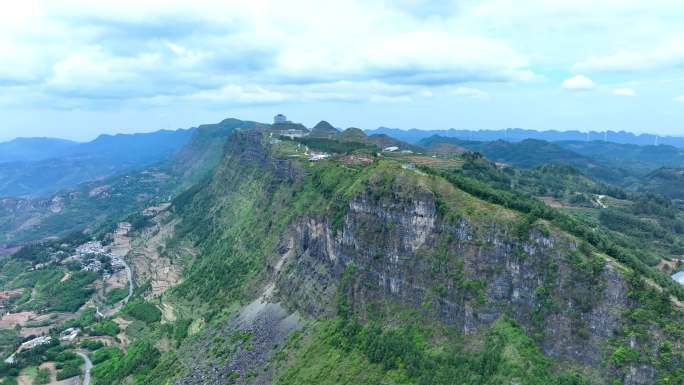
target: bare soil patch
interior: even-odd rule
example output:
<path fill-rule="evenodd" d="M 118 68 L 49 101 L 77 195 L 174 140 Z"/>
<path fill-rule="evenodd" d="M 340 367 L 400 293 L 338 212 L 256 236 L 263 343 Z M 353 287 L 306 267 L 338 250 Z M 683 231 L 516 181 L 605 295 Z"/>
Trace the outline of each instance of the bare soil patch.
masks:
<path fill-rule="evenodd" d="M 0 318 L 0 329 L 9 329 L 13 328 L 17 325 L 22 325 L 36 317 L 37 315 L 35 312 L 29 311 L 28 312 L 8 313 L 4 315 Z"/>

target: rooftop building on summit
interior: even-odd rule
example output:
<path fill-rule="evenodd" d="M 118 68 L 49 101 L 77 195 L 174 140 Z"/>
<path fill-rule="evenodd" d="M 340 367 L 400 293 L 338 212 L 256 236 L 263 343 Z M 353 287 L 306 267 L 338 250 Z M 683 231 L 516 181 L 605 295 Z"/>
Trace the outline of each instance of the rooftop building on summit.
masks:
<path fill-rule="evenodd" d="M 288 123 L 287 117 L 285 115 L 281 114 L 276 114 L 278 115 L 275 115 L 273 120 L 274 124 L 281 124 Z"/>

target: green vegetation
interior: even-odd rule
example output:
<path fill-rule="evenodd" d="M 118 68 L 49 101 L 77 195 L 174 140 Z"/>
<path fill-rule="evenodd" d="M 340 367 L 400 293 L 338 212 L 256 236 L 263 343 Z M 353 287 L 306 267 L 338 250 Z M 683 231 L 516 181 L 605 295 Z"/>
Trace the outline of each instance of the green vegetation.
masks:
<path fill-rule="evenodd" d="M 154 305 L 150 303 L 143 300 L 136 300 L 124 306 L 123 312 L 139 320 L 149 324 L 150 323 L 159 322 L 161 319 L 161 311 Z"/>
<path fill-rule="evenodd" d="M 19 310 L 41 310 L 48 309 L 54 311 L 60 311 L 73 312 L 80 308 L 95 291 L 88 286 L 98 277 L 97 273 L 91 272 L 81 271 L 73 273 L 70 278 L 62 281 L 65 269 L 61 268 L 55 269 L 46 269 L 30 271 L 19 275 L 16 280 L 11 283 L 11 286 L 34 290 L 25 303 L 19 302 Z"/>
<path fill-rule="evenodd" d="M 283 375 L 278 379 L 277 384 L 317 384 L 327 381 L 332 381 L 337 384 L 460 384 L 502 384 L 506 383 L 579 385 L 589 383 L 578 374 L 568 373 L 558 376 L 552 374 L 549 361 L 515 323 L 503 319 L 495 323 L 485 338 L 485 344 L 481 351 L 466 350 L 464 341 L 436 343 L 431 339 L 433 331 L 424 324 L 408 323 L 400 327 L 383 326 L 377 321 L 363 325 L 352 319 L 340 319 L 330 322 L 322 322 L 311 337 L 300 347 L 301 341 L 291 342 L 285 349 L 293 349 L 292 359 Z"/>
<path fill-rule="evenodd" d="M 221 158 L 228 136 L 237 128 L 254 128 L 257 123 L 233 119 L 226 119 L 219 123 L 203 125 L 192 131 L 192 138 L 173 156 L 168 152 L 164 157 L 166 161 L 155 166 L 148 165 L 144 170 L 133 171 L 129 167 L 126 173 L 112 176 L 100 181 L 82 183 L 71 190 L 58 192 L 57 197 L 65 206 L 58 212 L 49 211 L 51 198 L 36 198 L 36 201 L 21 201 L 17 203 L 16 209 L 0 207 L 0 243 L 8 243 L 29 241 L 67 234 L 87 228 L 95 229 L 94 234 L 99 236 L 115 227 L 117 223 L 126 218 L 132 213 L 139 211 L 148 206 L 168 201 L 169 197 L 176 195 L 207 176 Z M 163 146 L 155 149 L 146 148 L 135 152 L 136 156 L 147 156 L 167 147 Z M 22 226 L 22 224 L 34 222 L 33 226 Z"/>
<path fill-rule="evenodd" d="M 116 353 L 112 350 L 108 350 L 102 349 L 93 354 L 92 361 L 95 364 L 97 358 L 97 363 L 92 372 L 95 385 L 115 385 L 119 384 L 127 377 L 132 374 L 137 378 L 143 378 L 158 362 L 160 355 L 159 351 L 150 343 L 146 341 L 138 341 L 129 347 L 126 354 Z M 107 354 L 109 355 L 104 359 Z"/>
<path fill-rule="evenodd" d="M 655 384 L 659 385 L 680 384 L 684 383 L 684 371 L 678 363 L 684 361 L 684 353 L 675 346 L 684 338 L 684 333 L 681 327 L 681 309 L 673 305 L 667 292 L 657 290 L 636 274 L 630 274 L 628 278 L 630 288 L 629 297 L 641 305 L 637 308 L 626 309 L 624 315 L 626 322 L 618 337 L 612 342 L 609 359 L 614 368 L 618 378 L 624 378 L 629 372 L 629 365 L 642 364 L 652 365 L 659 370 L 659 375 Z M 658 341 L 657 352 L 647 348 L 647 342 Z M 636 343 L 636 347 L 632 348 L 632 343 Z M 663 332 L 654 332 L 656 329 Z"/>
<path fill-rule="evenodd" d="M 41 385 L 46 384 L 50 382 L 50 371 L 47 369 L 42 369 L 40 367 L 37 371 L 35 376 L 33 382 L 34 385 Z"/>
<path fill-rule="evenodd" d="M 176 320 L 173 324 L 170 324 L 170 330 L 168 331 L 173 341 L 175 341 L 176 346 L 179 346 L 187 337 L 189 328 L 193 320 L 187 319 Z"/>
<path fill-rule="evenodd" d="M 578 169 L 599 180 L 611 183 L 622 180 L 628 175 L 622 170 L 601 164 L 590 158 L 586 157 L 564 148 L 557 144 L 541 140 L 529 139 L 518 142 L 495 141 L 491 142 L 467 141 L 454 138 L 434 136 L 421 140 L 420 144 L 429 147 L 442 143 L 453 144 L 482 154 L 492 161 L 506 163 L 520 168 L 529 169 L 539 166 L 557 164 L 568 165 Z"/>
<path fill-rule="evenodd" d="M 23 373 L 34 379 L 43 376 L 38 368 L 43 362 L 53 361 L 57 362 L 58 367 L 64 359 L 66 353 L 64 353 L 65 346 L 59 344 L 59 342 L 54 338 L 50 343 L 38 346 L 28 350 L 24 350 L 15 355 L 16 363 L 12 365 L 6 364 L 4 362 L 0 363 L 0 378 L 3 378 L 4 383 L 16 383 L 16 377 Z"/>
<path fill-rule="evenodd" d="M 326 318 L 316 316 L 271 355 L 263 373 L 273 370 L 277 384 L 518 384 L 587 385 L 602 376 L 623 381 L 634 365 L 651 365 L 658 370 L 658 385 L 684 384 L 681 317 L 670 297 L 684 298 L 684 290 L 655 268 L 660 258 L 684 253 L 684 215 L 678 207 L 662 197 L 627 191 L 594 181 L 570 165 L 548 165 L 533 156 L 528 170 L 493 164 L 475 152 L 441 159 L 454 164 L 425 161 L 416 171 L 402 169 L 402 156 L 373 156 L 371 165 L 355 165 L 338 158 L 313 163 L 293 156 L 298 142 L 316 150 L 341 154 L 377 152 L 377 148 L 365 142 L 318 138 L 287 140 L 271 147 L 242 131 L 229 145 L 216 173 L 176 198 L 170 210 L 179 223 L 165 249 L 191 244 L 196 249 L 178 259 L 184 270 L 183 281 L 153 303 L 142 299 L 149 282 L 139 284 L 133 300 L 119 312 L 129 322 L 124 335 L 132 344 L 119 348 L 89 340 L 80 345 L 92 351 L 94 385 L 167 385 L 192 367 L 192 359 L 219 365 L 259 346 L 259 335 L 239 328 L 228 328 L 240 306 L 252 301 L 274 272 L 274 250 L 281 254 L 286 229 L 324 223 L 323 235 L 328 239 L 346 239 L 352 230 L 364 250 L 357 252 L 345 241 L 337 264 L 304 266 L 288 261 L 278 276 L 282 281 L 296 277 L 304 267 L 308 284 L 339 288 L 339 297 L 324 298 Z M 85 294 L 64 283 L 79 283 L 80 290 L 88 290 L 88 277 L 63 266 L 28 271 L 36 261 L 48 261 L 39 248 L 21 257 L 0 262 L 0 285 L 27 288 L 16 303 L 28 309 L 41 305 L 73 308 Z M 554 360 L 544 355 L 537 344 L 549 341 L 550 324 L 568 321 L 571 343 L 580 344 L 596 333 L 588 325 L 608 284 L 616 303 L 607 310 L 613 315 L 621 311 L 620 328 L 602 351 L 604 362 L 589 365 L 571 360 Z M 389 211 L 412 203 L 417 195 L 433 202 L 438 215 L 428 240 L 411 255 L 392 241 L 404 242 L 403 233 L 393 238 L 405 224 L 393 214 L 378 219 L 353 205 L 352 224 L 347 213 L 354 198 Z M 410 263 L 401 263 L 411 274 L 411 286 L 426 293 L 409 305 L 405 299 L 387 295 L 366 270 L 381 274 L 389 252 L 399 248 L 398 258 L 412 257 Z M 518 305 L 490 283 L 508 268 L 521 270 L 521 280 L 533 275 L 521 298 L 534 301 L 522 314 L 513 313 Z M 80 371 L 80 362 L 61 345 L 43 348 L 21 356 L 22 364 L 35 366 L 49 358 L 56 359 L 63 379 Z M 115 336 L 122 331 L 112 319 L 95 320 L 94 309 L 86 309 L 79 318 L 62 325 L 83 327 L 85 334 Z M 443 304 L 471 310 L 477 328 L 464 333 L 442 320 Z M 179 320 L 162 323 L 161 303 L 173 305 Z M 150 223 L 141 213 L 128 216 L 135 230 L 143 230 Z M 315 298 L 281 298 L 292 311 Z M 527 249 L 539 246 L 554 249 L 551 258 L 539 258 Z M 107 303 L 118 303 L 128 290 L 116 289 L 106 294 Z M 315 255 L 318 239 L 304 239 L 312 245 L 312 255 L 301 255 L 302 264 Z M 469 261 L 493 256 L 497 257 L 491 267 Z M 565 156 L 561 148 L 545 148 L 546 155 Z M 18 336 L 7 334 L 5 346 L 16 345 Z M 70 300 L 54 299 L 56 288 L 67 294 Z M 545 197 L 560 207 L 551 208 L 537 198 Z M 347 271 L 338 282 L 339 269 L 346 264 Z M 14 369 L 0 366 L 2 376 Z M 326 317 L 335 305 L 337 317 Z M 512 266 L 500 263 L 503 253 Z M 261 374 L 246 373 L 247 381 Z M 308 308 L 302 314 L 320 314 Z"/>
<path fill-rule="evenodd" d="M 352 167 L 333 161 L 311 163 L 294 160 L 289 163 L 301 173 L 296 184 L 277 179 L 263 168 L 256 169 L 249 161 L 233 155 L 212 180 L 174 201 L 174 209 L 184 218 L 180 236 L 192 238 L 203 252 L 191 267 L 187 279 L 173 294 L 190 301 L 195 298 L 219 298 L 223 307 L 246 299 L 244 288 L 262 273 L 264 257 L 270 254 L 285 226 L 302 215 L 326 216 L 334 229 L 339 231 L 350 199 L 360 193 L 368 193 L 368 199 L 396 201 L 402 196 L 411 196 L 416 186 L 427 184 L 435 194 L 437 210 L 447 219 L 456 221 L 465 216 L 471 223 L 483 220 L 512 227 L 517 237 L 525 239 L 533 228 L 546 235 L 564 230 L 578 239 L 579 251 L 568 255 L 569 281 L 558 291 L 552 284 L 538 288 L 536 295 L 540 305 L 533 316 L 535 325 L 543 325 L 549 315 L 558 312 L 560 300 L 577 309 L 571 316 L 573 332 L 580 338 L 590 333 L 580 315 L 591 310 L 595 299 L 592 293 L 600 284 L 606 254 L 640 274 L 649 277 L 665 288 L 664 299 L 670 294 L 681 295 L 681 289 L 649 266 L 655 262 L 651 253 L 631 247 L 632 237 L 616 238 L 597 213 L 592 227 L 563 209 L 554 209 L 536 199 L 535 194 L 551 195 L 591 210 L 596 209 L 595 195 L 610 195 L 614 199 L 636 199 L 621 190 L 590 180 L 574 169 L 564 166 L 544 166 L 526 171 L 493 165 L 477 154 L 466 154 L 461 168 L 437 170 L 425 166 L 419 169 L 428 176 L 401 170 L 400 163 L 381 159 L 366 167 Z M 436 338 L 424 324 L 348 317 L 344 322 L 324 323 L 298 347 L 289 346 L 287 356 L 297 357 L 286 366 L 279 383 L 320 383 L 324 372 L 338 383 L 409 383 L 413 384 L 450 383 L 455 377 L 463 383 L 486 384 L 514 382 L 536 384 L 584 384 L 588 381 L 572 371 L 565 373 L 541 354 L 534 342 L 539 336 L 532 331 L 529 338 L 519 326 L 507 319 L 500 319 L 480 340 L 485 342 L 481 349 L 471 352 L 457 336 L 450 336 L 447 343 Z M 472 304 L 485 304 L 486 282 L 470 278 L 447 263 L 435 266 L 436 271 L 450 271 L 451 282 L 437 280 L 430 289 L 437 297 L 445 295 L 447 283 L 459 289 Z M 640 209 L 634 204 L 634 215 L 651 215 L 661 209 L 642 204 Z M 543 273 L 550 282 L 558 272 L 558 265 L 548 264 Z M 382 245 L 384 233 L 379 230 L 363 236 L 378 238 L 374 244 Z M 447 253 L 443 258 L 436 243 L 434 253 L 425 257 L 449 259 Z M 457 187 L 452 193 L 442 194 L 445 184 Z M 210 310 L 200 313 L 210 319 L 218 315 Z M 203 309 L 217 309 L 218 301 Z M 388 220 L 387 230 L 397 225 Z M 596 225 L 608 233 L 596 232 Z"/>
<path fill-rule="evenodd" d="M 88 329 L 89 335 L 100 336 L 98 335 L 116 336 L 120 331 L 119 327 L 116 323 L 109 319 L 106 319 L 92 325 Z"/>
<path fill-rule="evenodd" d="M 101 341 L 97 340 L 85 340 L 80 343 L 80 347 L 91 351 L 97 350 L 104 347 L 104 345 Z"/>
<path fill-rule="evenodd" d="M 66 266 L 59 264 L 59 260 L 74 252 L 75 247 L 91 238 L 79 233 L 73 233 L 59 239 L 30 245 L 23 248 L 11 257 L 0 261 L 0 290 L 23 289 L 23 293 L 12 301 L 16 311 L 30 310 L 43 311 L 73 312 L 80 308 L 90 297 L 94 291 L 90 286 L 98 277 L 97 273 L 85 271 L 70 271 Z"/>
<path fill-rule="evenodd" d="M 119 359 L 124 355 L 118 348 L 114 347 L 107 347 L 98 350 L 90 354 L 90 358 L 93 364 L 96 365 L 106 361 L 115 359 Z"/>
<path fill-rule="evenodd" d="M 11 376 L 13 377 L 5 377 L 0 383 L 0 384 L 5 385 L 17 385 L 18 383 L 17 384 L 16 376 Z"/>
<path fill-rule="evenodd" d="M 351 154 L 352 152 L 361 151 L 372 153 L 377 152 L 378 148 L 374 145 L 362 143 L 354 141 L 346 141 L 322 138 L 308 138 L 295 138 L 296 141 L 313 149 L 329 153 L 344 154 Z"/>
<path fill-rule="evenodd" d="M 12 354 L 21 341 L 21 337 L 19 335 L 16 330 L 10 329 L 0 329 L 0 358 L 5 358 Z"/>
<path fill-rule="evenodd" d="M 57 380 L 59 381 L 80 375 L 82 373 L 80 368 L 83 363 L 82 359 L 74 353 L 70 352 L 63 352 L 55 358 L 56 364 L 56 368 L 58 369 L 57 376 Z"/>
<path fill-rule="evenodd" d="M 129 292 L 128 288 L 123 287 L 125 288 L 116 288 L 106 293 L 105 298 L 105 302 L 110 305 L 116 304 L 117 303 L 121 301 L 127 297 Z"/>
<path fill-rule="evenodd" d="M 257 167 L 247 159 L 242 163 L 237 159 L 230 159 L 231 164 L 221 166 L 213 180 L 175 200 L 173 206 L 183 219 L 176 236 L 193 240 L 202 252 L 202 257 L 194 262 L 186 272 L 186 279 L 172 291 L 175 295 L 185 301 L 202 298 L 201 306 L 215 310 L 225 307 L 242 298 L 243 285 L 262 271 L 265 257 L 275 246 L 280 233 L 288 223 L 303 213 L 319 213 L 334 212 L 335 226 L 339 226 L 352 193 L 363 187 L 363 181 L 370 175 L 388 167 L 400 169 L 396 162 L 380 162 L 364 169 L 359 169 L 343 165 L 336 162 L 300 163 L 296 167 L 306 167 L 305 179 L 295 186 L 285 183 L 276 183 L 271 174 Z M 270 185 L 275 190 L 272 194 L 266 195 Z M 216 214 L 211 216 L 203 214 L 210 211 Z"/>
<path fill-rule="evenodd" d="M 97 321 L 96 318 L 96 308 L 88 307 L 83 310 L 78 318 L 73 318 L 68 321 L 63 325 L 63 329 L 71 327 L 78 327 L 84 329 L 93 324 Z"/>
<path fill-rule="evenodd" d="M 458 171 L 450 173 L 439 172 L 423 167 L 424 171 L 444 178 L 458 188 L 472 195 L 489 202 L 532 216 L 537 219 L 549 221 L 559 228 L 586 241 L 594 247 L 628 266 L 646 277 L 650 278 L 677 297 L 684 299 L 684 289 L 669 278 L 649 266 L 654 260 L 653 256 L 649 255 L 648 251 L 641 248 L 632 248 L 633 244 L 622 242 L 620 238 L 616 239 L 612 234 L 604 234 L 584 224 L 574 217 L 544 204 L 532 196 L 508 187 L 498 186 L 493 188 L 491 184 L 484 183 L 481 178 L 476 179 L 466 171 Z M 496 172 L 491 171 L 486 173 L 493 176 L 500 175 Z M 480 169 L 479 174 L 485 173 Z"/>
<path fill-rule="evenodd" d="M 648 191 L 666 196 L 670 199 L 683 200 L 684 198 L 683 190 L 684 192 L 684 168 L 678 167 L 680 168 L 672 168 L 666 167 L 655 170 L 647 175 L 641 180 L 635 184 L 634 188 L 644 191 Z"/>

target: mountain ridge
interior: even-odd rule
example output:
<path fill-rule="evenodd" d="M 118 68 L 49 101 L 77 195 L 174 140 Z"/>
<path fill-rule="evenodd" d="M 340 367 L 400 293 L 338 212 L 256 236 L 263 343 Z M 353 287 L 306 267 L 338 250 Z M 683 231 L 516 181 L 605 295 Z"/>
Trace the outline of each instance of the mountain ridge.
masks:
<path fill-rule="evenodd" d="M 174 210 L 182 217 L 180 233 L 200 240 L 197 245 L 203 255 L 190 270 L 188 277 L 167 299 L 180 296 L 198 312 L 211 300 L 228 307 L 236 300 L 247 306 L 205 331 L 200 340 L 181 349 L 185 374 L 174 383 L 187 385 L 224 383 L 232 371 L 236 383 L 247 383 L 244 375 L 265 364 L 261 357 L 278 354 L 273 344 L 264 342 L 270 333 L 268 324 L 260 324 L 261 310 L 277 305 L 286 308 L 285 318 L 295 317 L 304 326 L 304 336 L 288 352 L 285 364 L 255 375 L 255 382 L 313 384 L 322 379 L 304 368 L 326 366 L 341 383 L 375 383 L 364 375 L 375 375 L 389 383 L 489 383 L 475 380 L 486 374 L 466 367 L 454 367 L 446 357 L 424 354 L 422 349 L 447 349 L 429 336 L 458 343 L 439 330 L 454 328 L 462 338 L 492 333 L 509 324 L 509 333 L 527 335 L 546 357 L 571 372 L 549 368 L 533 353 L 521 365 L 535 368 L 533 372 L 520 371 L 502 356 L 487 378 L 494 383 L 559 384 L 584 384 L 582 376 L 604 385 L 619 377 L 629 384 L 649 384 L 658 376 L 652 367 L 615 358 L 630 342 L 625 331 L 633 321 L 627 313 L 639 307 L 627 293 L 645 289 L 632 282 L 626 266 L 550 223 L 481 198 L 437 173 L 402 168 L 402 162 L 381 158 L 363 166 L 352 166 L 343 159 L 309 163 L 287 154 L 296 148 L 284 142 L 269 144 L 259 132 L 236 132 L 211 180 L 174 202 Z M 221 352 L 236 349 L 213 342 L 222 332 L 253 333 L 254 360 L 246 360 L 239 354 L 220 362 Z M 337 371 L 335 358 L 347 351 L 356 356 L 368 373 Z M 632 347 L 646 355 L 653 348 L 646 337 Z M 257 311 L 254 329 L 239 322 Z M 312 343 L 326 352 L 317 357 L 300 350 L 315 351 Z M 467 362 L 466 353 L 456 350 L 451 353 Z M 474 367 L 481 352 L 470 352 Z M 217 229 L 209 235 L 200 232 L 205 228 Z M 392 382 L 392 372 L 404 380 Z"/>
<path fill-rule="evenodd" d="M 0 155 L 0 178 L 0 196 L 33 197 L 49 195 L 63 188 L 72 187 L 84 182 L 101 179 L 142 168 L 168 159 L 190 139 L 196 129 L 161 130 L 150 133 L 102 135 L 89 142 L 80 143 L 51 139 L 15 139 L 14 141 L 0 144 L 0 154 L 4 148 L 16 147 L 21 142 L 22 151 L 30 156 L 22 157 L 10 152 Z M 55 147 L 54 143 L 60 144 Z"/>
<path fill-rule="evenodd" d="M 364 130 L 370 135 L 383 133 L 396 138 L 415 144 L 422 139 L 435 135 L 458 138 L 462 140 L 485 141 L 505 140 L 514 142 L 526 139 L 538 139 L 552 142 L 559 141 L 588 141 L 604 141 L 624 144 L 651 145 L 655 143 L 670 145 L 680 148 L 684 148 L 684 137 L 670 136 L 663 136 L 652 134 L 636 134 L 624 131 L 588 131 L 569 130 L 565 131 L 553 130 L 536 130 L 515 128 L 496 130 L 482 130 L 452 129 L 440 130 L 418 129 L 403 129 L 380 127 L 376 129 Z"/>
<path fill-rule="evenodd" d="M 85 242 L 93 237 L 119 251 L 122 246 L 135 283 L 130 303 L 102 319 L 75 319 L 51 329 L 55 337 L 69 325 L 79 325 L 91 336 L 108 328 L 113 346 L 94 348 L 94 385 L 208 385 L 241 384 L 316 385 L 333 379 L 337 384 L 468 385 L 520 384 L 541 385 L 662 385 L 684 380 L 682 338 L 684 289 L 669 277 L 684 246 L 684 212 L 668 199 L 599 183 L 572 166 L 543 161 L 550 158 L 584 161 L 588 159 L 550 142 L 464 142 L 468 146 L 491 146 L 527 168 L 519 168 L 452 145 L 430 152 L 442 137 L 420 149 L 383 135 L 367 136 L 356 129 L 325 138 L 288 137 L 279 126 L 230 119 L 201 127 L 169 164 L 87 185 L 48 200 L 0 200 L 0 210 L 33 205 L 33 209 L 61 211 L 36 227 L 43 231 L 51 222 L 88 225 L 90 231 L 45 242 L 45 247 L 70 248 L 68 238 Z M 39 265 L 48 255 L 31 253 L 42 248 L 41 242 L 0 261 L 0 281 L 23 265 L 28 270 L 19 277 L 40 276 Z M 39 306 L 37 295 L 55 290 L 37 286 L 22 296 L 20 305 Z M 71 216 L 70 210 L 90 206 L 87 217 Z M 53 282 L 58 288 L 66 267 L 59 265 Z M 403 151 L 380 151 L 388 143 L 398 143 Z M 17 356 L 21 365 L 27 365 L 25 354 Z M 531 159 L 515 157 L 525 152 Z"/>

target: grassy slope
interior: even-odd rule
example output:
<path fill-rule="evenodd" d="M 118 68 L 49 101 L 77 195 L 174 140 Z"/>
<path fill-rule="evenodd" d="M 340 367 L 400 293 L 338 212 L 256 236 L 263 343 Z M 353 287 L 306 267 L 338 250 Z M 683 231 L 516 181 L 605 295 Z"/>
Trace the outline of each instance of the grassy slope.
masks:
<path fill-rule="evenodd" d="M 183 283 L 173 291 L 173 295 L 189 317 L 215 319 L 225 316 L 224 309 L 254 298 L 254 290 L 280 234 L 290 221 L 300 215 L 326 215 L 334 224 L 342 218 L 347 201 L 370 184 L 380 189 L 400 180 L 409 189 L 421 184 L 435 192 L 448 209 L 444 213 L 456 217 L 464 215 L 475 221 L 501 221 L 510 225 L 517 225 L 524 217 L 526 206 L 505 201 L 521 197 L 498 193 L 504 200 L 494 199 L 478 185 L 467 179 L 455 179 L 403 170 L 397 161 L 377 161 L 368 167 L 354 167 L 333 161 L 313 163 L 294 161 L 291 166 L 306 171 L 298 181 L 284 180 L 258 166 L 258 159 L 224 158 L 213 178 L 177 199 L 173 205 L 184 221 L 177 236 L 194 240 L 202 250 L 201 257 L 192 264 Z M 405 319 L 396 324 L 380 318 L 374 323 L 360 322 L 342 312 L 336 320 L 319 322 L 300 340 L 295 339 L 284 349 L 278 381 L 282 384 L 333 383 L 360 383 L 415 384 L 448 383 L 499 384 L 516 380 L 524 384 L 582 384 L 582 380 L 569 373 L 561 375 L 515 324 L 502 318 L 475 344 L 443 331 L 438 324 L 415 318 L 413 323 Z M 647 339 L 652 328 L 670 330 L 662 340 L 680 341 L 672 327 L 672 309 L 664 304 L 663 297 L 636 277 L 632 287 L 632 298 L 643 303 L 643 311 L 629 314 L 630 326 L 607 350 L 620 353 L 610 360 L 620 369 L 632 363 L 650 361 L 647 351 L 629 352 L 623 357 L 629 334 Z M 166 384 L 182 367 L 172 350 L 162 356 L 159 365 L 134 382 L 143 384 Z M 677 367 L 658 356 L 655 365 L 674 378 Z M 677 363 L 682 354 L 677 348 L 665 346 Z M 480 343 L 474 351 L 465 348 Z M 245 149 L 232 148 L 235 154 Z"/>

